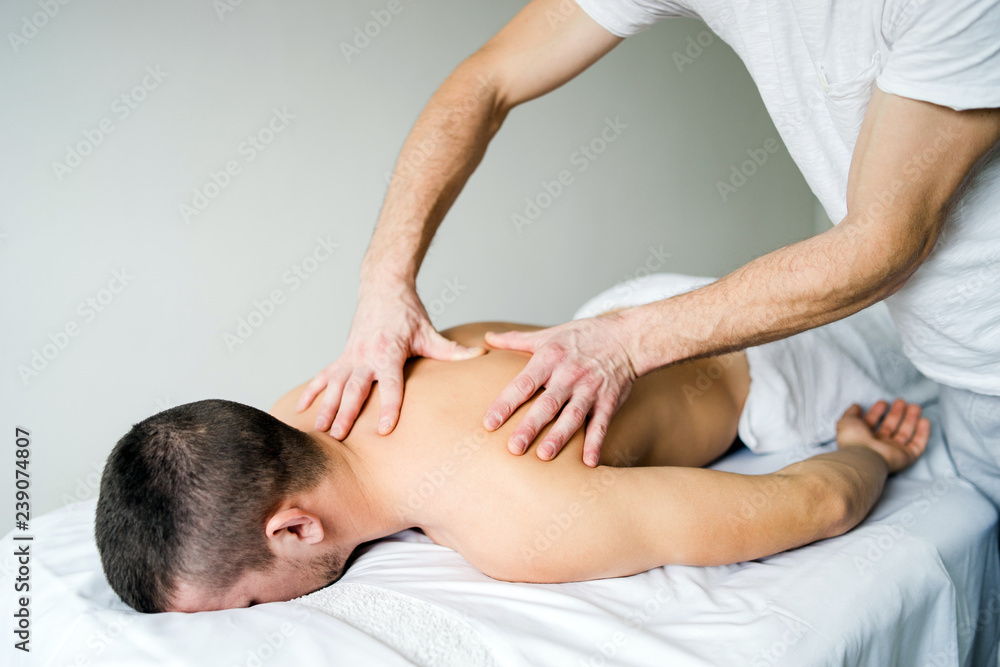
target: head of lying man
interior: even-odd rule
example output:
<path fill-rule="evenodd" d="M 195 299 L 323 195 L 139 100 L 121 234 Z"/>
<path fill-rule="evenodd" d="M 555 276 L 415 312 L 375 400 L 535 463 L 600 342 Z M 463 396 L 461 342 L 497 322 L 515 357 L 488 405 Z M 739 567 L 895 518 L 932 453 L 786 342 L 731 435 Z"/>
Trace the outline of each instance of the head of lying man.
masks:
<path fill-rule="evenodd" d="M 216 610 L 295 598 L 326 586 L 340 576 L 349 555 L 361 540 L 352 540 L 350 529 L 333 531 L 329 506 L 338 463 L 318 440 L 253 407 L 222 400 L 207 400 L 171 408 L 136 424 L 114 447 L 103 471 L 95 525 L 96 540 L 107 581 L 124 602 L 140 612 Z"/>

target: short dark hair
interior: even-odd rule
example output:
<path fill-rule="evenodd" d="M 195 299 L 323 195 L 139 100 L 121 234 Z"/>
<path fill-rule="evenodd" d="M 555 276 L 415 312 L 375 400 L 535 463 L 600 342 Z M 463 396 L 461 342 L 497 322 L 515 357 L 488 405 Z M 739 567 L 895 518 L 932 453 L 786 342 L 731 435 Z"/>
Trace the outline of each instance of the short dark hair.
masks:
<path fill-rule="evenodd" d="M 226 592 L 245 572 L 268 569 L 275 562 L 263 532 L 267 520 L 287 496 L 310 489 L 320 482 L 331 464 L 328 456 L 310 436 L 255 408 L 225 400 L 204 400 L 167 409 L 137 424 L 115 445 L 103 470 L 95 523 L 95 535 L 104 571 L 112 588 L 126 604 L 143 613 L 164 611 L 180 579 L 214 593 Z"/>

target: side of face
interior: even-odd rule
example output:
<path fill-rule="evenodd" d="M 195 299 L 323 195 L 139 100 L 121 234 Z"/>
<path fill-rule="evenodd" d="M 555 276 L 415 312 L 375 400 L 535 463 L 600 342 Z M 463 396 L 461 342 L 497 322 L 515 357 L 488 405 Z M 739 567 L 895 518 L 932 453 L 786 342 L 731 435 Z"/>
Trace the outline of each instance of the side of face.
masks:
<path fill-rule="evenodd" d="M 195 612 L 247 607 L 268 602 L 287 601 L 315 591 L 328 585 L 341 576 L 347 559 L 352 550 L 352 545 L 339 544 L 332 536 L 332 531 L 326 531 L 320 517 L 295 505 L 285 505 L 269 519 L 265 527 L 268 546 L 275 558 L 269 568 L 262 570 L 247 570 L 235 583 L 222 593 L 215 593 L 191 581 L 178 581 L 171 597 L 171 603 L 165 611 Z"/>
<path fill-rule="evenodd" d="M 186 581 L 177 582 L 170 606 L 164 611 L 195 612 L 247 607 L 268 602 L 287 601 L 310 593 L 325 587 L 341 576 L 346 558 L 339 548 L 331 547 L 328 551 L 318 554 L 308 561 L 278 560 L 273 568 L 263 571 L 248 571 L 228 590 L 220 594 L 214 594 Z"/>

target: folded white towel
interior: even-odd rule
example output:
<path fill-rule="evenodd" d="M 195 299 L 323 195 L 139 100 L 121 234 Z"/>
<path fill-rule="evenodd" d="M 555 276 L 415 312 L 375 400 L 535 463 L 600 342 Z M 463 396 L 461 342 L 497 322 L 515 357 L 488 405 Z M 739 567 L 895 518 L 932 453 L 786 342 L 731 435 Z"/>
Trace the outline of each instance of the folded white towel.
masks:
<path fill-rule="evenodd" d="M 429 667 L 466 667 L 470 666 L 499 667 L 500 663 L 495 659 L 489 646 L 479 633 L 464 620 L 440 607 L 394 591 L 365 584 L 341 582 L 293 600 L 335 617 L 389 646 L 414 664 Z"/>

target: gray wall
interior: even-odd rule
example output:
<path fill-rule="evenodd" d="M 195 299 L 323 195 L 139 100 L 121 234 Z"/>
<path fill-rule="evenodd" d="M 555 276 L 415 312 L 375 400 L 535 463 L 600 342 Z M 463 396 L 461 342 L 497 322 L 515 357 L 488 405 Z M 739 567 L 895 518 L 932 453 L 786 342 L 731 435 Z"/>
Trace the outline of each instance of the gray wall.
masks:
<path fill-rule="evenodd" d="M 339 355 L 354 310 L 359 268 L 398 151 L 418 112 L 449 71 L 517 13 L 520 1 L 402 0 L 402 11 L 348 63 L 341 48 L 384 2 L 244 0 L 221 17 L 210 2 L 69 2 L 34 33 L 23 21 L 42 11 L 36 2 L 17 0 L 0 5 L 0 26 L 7 37 L 0 51 L 2 161 L 0 211 L 0 266 L 3 288 L 2 401 L 11 460 L 15 424 L 31 430 L 34 514 L 96 495 L 98 471 L 111 447 L 132 423 L 169 405 L 220 396 L 262 407 Z M 811 234 L 817 224 L 813 198 L 779 140 L 777 152 L 724 202 L 716 184 L 776 134 L 746 71 L 730 49 L 693 20 L 673 20 L 631 39 L 566 87 L 513 112 L 447 219 L 419 278 L 420 291 L 440 328 L 480 318 L 560 323 L 589 295 L 660 262 L 650 248 L 668 255 L 660 270 L 719 275 L 764 252 Z M 565 168 L 574 179 L 530 225 L 517 229 L 511 219 Z M 224 338 L 274 289 L 285 298 L 244 343 L 231 347 Z M 186 223 L 178 209 L 232 160 L 242 170 Z M 295 116 L 252 161 L 240 143 L 268 126 L 276 107 Z M 583 172 L 578 148 L 599 137 L 607 118 L 628 125 Z M 322 236 L 338 248 L 298 285 L 285 273 L 310 256 Z M 88 132 L 95 144 L 73 169 L 57 168 Z M 24 382 L 18 367 L 30 368 L 34 351 L 53 357 Z M 128 283 L 111 282 L 123 270 Z"/>

